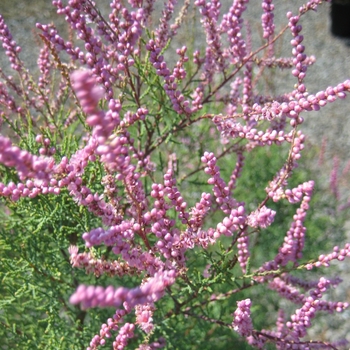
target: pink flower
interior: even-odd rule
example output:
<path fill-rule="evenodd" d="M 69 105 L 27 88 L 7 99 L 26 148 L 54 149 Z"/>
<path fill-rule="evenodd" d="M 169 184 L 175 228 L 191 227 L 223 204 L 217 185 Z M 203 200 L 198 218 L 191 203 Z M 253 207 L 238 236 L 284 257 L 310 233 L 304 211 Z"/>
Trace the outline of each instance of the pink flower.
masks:
<path fill-rule="evenodd" d="M 234 319 L 232 325 L 234 330 L 244 337 L 247 337 L 252 334 L 253 328 L 251 317 L 251 310 L 250 312 L 251 304 L 251 300 L 249 299 L 244 299 L 246 300 L 238 301 L 237 304 L 237 309 L 234 313 Z"/>

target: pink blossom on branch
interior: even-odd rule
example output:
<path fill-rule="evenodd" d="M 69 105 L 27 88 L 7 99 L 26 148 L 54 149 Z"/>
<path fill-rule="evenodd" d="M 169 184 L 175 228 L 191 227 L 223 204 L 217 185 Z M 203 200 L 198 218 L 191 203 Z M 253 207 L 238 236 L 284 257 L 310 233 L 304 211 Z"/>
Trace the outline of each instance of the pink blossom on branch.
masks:
<path fill-rule="evenodd" d="M 274 18 L 273 9 L 274 11 L 274 5 L 272 4 L 272 0 L 266 0 L 262 2 L 262 7 L 264 12 L 261 18 L 264 32 L 263 31 L 263 36 L 265 39 L 272 38 L 274 33 L 275 27 L 273 20 Z"/>
<path fill-rule="evenodd" d="M 126 301 L 131 309 L 136 306 L 136 305 L 155 302 L 163 296 L 166 287 L 170 286 L 175 283 L 176 273 L 173 269 L 168 271 L 160 271 L 155 273 L 153 277 L 149 278 L 145 283 L 138 287 L 131 289 L 120 287 L 116 289 L 114 287 L 110 286 L 106 288 L 100 287 L 80 285 L 73 295 L 69 298 L 72 304 L 81 304 L 83 308 L 100 307 L 118 307 Z"/>
<path fill-rule="evenodd" d="M 18 174 L 20 180 L 25 180 L 29 178 L 35 178 L 39 180 L 48 180 L 52 177 L 52 173 L 54 169 L 55 163 L 53 158 L 35 156 L 28 152 L 29 151 L 22 150 L 18 147 L 13 145 L 10 139 L 0 135 L 0 163 L 8 167 L 14 167 Z"/>
<path fill-rule="evenodd" d="M 232 323 L 233 329 L 237 332 L 242 336 L 247 337 L 251 335 L 253 330 L 253 327 L 251 317 L 251 311 L 250 309 L 252 304 L 250 299 L 244 299 L 246 300 L 238 301 L 237 304 L 237 308 L 235 312 L 234 313 L 234 319 Z"/>
<path fill-rule="evenodd" d="M 150 304 L 136 305 L 135 308 L 136 320 L 136 324 L 147 334 L 151 332 L 154 328 L 153 319 L 152 317 L 154 312 L 156 308 L 153 304 L 149 303 Z"/>
<path fill-rule="evenodd" d="M 306 299 L 301 309 L 297 309 L 295 314 L 291 316 L 291 320 L 286 324 L 290 331 L 290 336 L 294 339 L 300 339 L 306 335 L 306 330 L 311 324 L 311 320 L 314 318 L 317 311 L 323 308 L 323 303 L 320 299 L 329 287 L 331 282 L 323 277 L 321 277 L 319 281 L 318 285 L 316 289 L 310 292 L 310 296 L 306 298 Z M 337 311 L 341 312 L 343 309 L 348 307 L 348 303 L 336 303 L 329 311 L 333 312 Z"/>
<path fill-rule="evenodd" d="M 258 227 L 265 228 L 271 225 L 274 220 L 276 213 L 275 211 L 270 209 L 265 206 L 262 206 L 262 207 L 256 210 L 249 215 L 247 219 L 247 224 L 252 227 L 256 228 Z"/>

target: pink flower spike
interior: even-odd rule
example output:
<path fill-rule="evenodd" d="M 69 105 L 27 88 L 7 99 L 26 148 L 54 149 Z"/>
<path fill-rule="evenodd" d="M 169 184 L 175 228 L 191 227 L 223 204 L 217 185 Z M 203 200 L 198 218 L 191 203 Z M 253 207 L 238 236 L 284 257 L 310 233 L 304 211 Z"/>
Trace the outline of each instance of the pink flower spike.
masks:
<path fill-rule="evenodd" d="M 250 315 L 251 301 L 250 299 L 244 299 L 246 300 L 238 301 L 237 304 L 237 309 L 234 313 L 234 319 L 232 325 L 234 330 L 240 334 L 241 336 L 246 337 L 250 336 L 252 334 L 253 328 L 251 317 Z"/>

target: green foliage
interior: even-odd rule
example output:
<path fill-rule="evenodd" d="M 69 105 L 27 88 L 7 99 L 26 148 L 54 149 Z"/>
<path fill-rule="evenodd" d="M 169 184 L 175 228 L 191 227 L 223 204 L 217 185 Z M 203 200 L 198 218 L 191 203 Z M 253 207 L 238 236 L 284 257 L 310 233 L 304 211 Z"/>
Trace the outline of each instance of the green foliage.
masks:
<path fill-rule="evenodd" d="M 102 276 L 98 278 L 92 275 L 88 275 L 82 270 L 72 268 L 69 259 L 68 247 L 73 244 L 83 248 L 81 237 L 83 233 L 101 225 L 101 221 L 84 207 L 77 205 L 65 189 L 59 195 L 40 195 L 34 199 L 22 198 L 18 202 L 2 199 L 1 208 L 0 247 L 0 291 L 1 295 L 0 308 L 0 334 L 2 339 L 3 349 L 13 349 L 18 347 L 22 349 L 83 349 L 91 340 L 91 330 L 98 332 L 101 324 L 105 322 L 110 315 L 109 310 L 83 310 L 70 304 L 69 298 L 80 283 L 107 285 L 111 284 L 136 285 L 132 277 L 121 280 L 115 277 Z M 100 189 L 95 185 L 101 182 L 101 169 L 94 167 L 87 167 L 85 174 L 86 184 L 95 190 Z M 3 167 L 1 173 L 4 182 L 16 180 L 12 170 Z M 35 154 L 37 145 L 23 139 L 23 143 L 34 148 L 27 149 Z M 67 153 L 72 152 L 77 146 L 77 142 L 72 142 Z M 106 249 L 94 251 L 99 256 L 108 254 Z M 67 132 L 67 140 L 72 139 Z"/>

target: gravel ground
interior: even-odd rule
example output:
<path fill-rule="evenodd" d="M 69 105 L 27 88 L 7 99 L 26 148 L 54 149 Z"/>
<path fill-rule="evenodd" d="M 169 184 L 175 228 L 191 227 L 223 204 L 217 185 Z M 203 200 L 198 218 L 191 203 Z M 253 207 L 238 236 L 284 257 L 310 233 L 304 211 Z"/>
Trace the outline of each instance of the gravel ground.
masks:
<path fill-rule="evenodd" d="M 319 7 L 317 13 L 310 12 L 302 19 L 304 43 L 307 49 L 306 54 L 315 55 L 317 59 L 316 63 L 308 69 L 308 73 L 306 81 L 309 92 L 315 93 L 331 85 L 335 85 L 350 78 L 350 48 L 345 41 L 334 37 L 330 34 L 330 5 L 326 4 Z M 338 101 L 325 107 L 317 113 L 311 112 L 304 115 L 305 121 L 304 129 L 310 142 L 321 147 L 322 140 L 327 140 L 325 169 L 330 169 L 333 156 L 339 157 L 341 164 L 345 164 L 349 159 L 350 139 L 350 97 L 342 101 Z M 0 0 L 0 11 L 18 43 L 24 47 L 22 57 L 25 62 L 30 62 L 27 68 L 34 68 L 36 63 L 37 51 L 33 37 L 32 32 L 36 22 L 46 23 L 50 22 L 51 18 L 55 18 L 55 10 L 49 0 Z M 280 0 L 275 2 L 276 10 L 275 14 L 276 22 L 276 28 L 280 29 L 286 22 L 285 13 L 289 10 L 296 14 L 298 8 L 303 2 L 299 0 Z M 344 313 L 332 327 L 333 331 L 327 331 L 327 324 L 321 325 L 318 331 L 335 339 L 341 336 L 350 338 L 348 332 L 350 328 L 349 313 Z M 260 1 L 252 0 L 249 11 L 247 13 L 253 35 L 253 43 L 258 44 L 260 40 L 261 30 L 259 24 L 261 13 Z M 271 83 L 279 93 L 290 91 L 295 81 L 288 71 L 275 77 L 271 77 Z M 349 264 L 342 266 L 345 278 L 340 294 L 350 302 L 350 283 Z M 282 55 L 290 56 L 290 36 L 287 36 L 281 45 L 275 46 Z M 4 67 L 8 65 L 5 55 L 0 50 L 0 65 Z M 108 0 L 95 1 L 107 9 Z M 349 196 L 349 187 L 346 182 L 343 189 L 345 194 Z M 228 7 L 231 2 L 223 0 L 223 8 Z M 350 237 L 350 221 L 347 228 Z M 334 333 L 334 328 L 339 329 Z"/>

